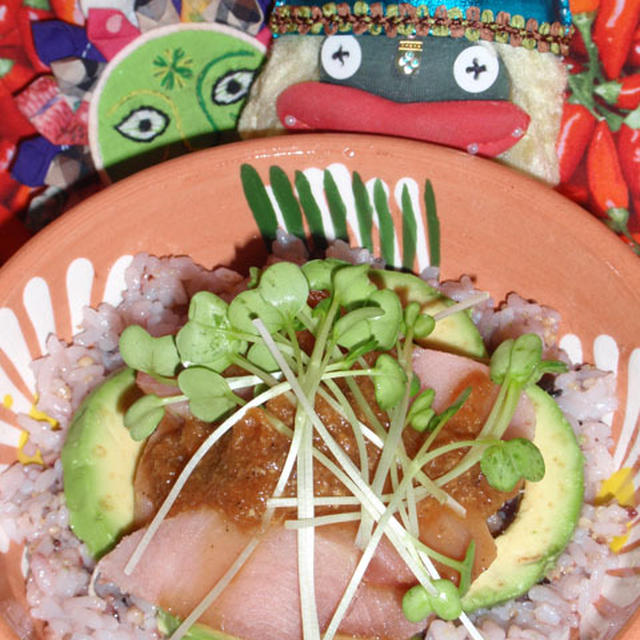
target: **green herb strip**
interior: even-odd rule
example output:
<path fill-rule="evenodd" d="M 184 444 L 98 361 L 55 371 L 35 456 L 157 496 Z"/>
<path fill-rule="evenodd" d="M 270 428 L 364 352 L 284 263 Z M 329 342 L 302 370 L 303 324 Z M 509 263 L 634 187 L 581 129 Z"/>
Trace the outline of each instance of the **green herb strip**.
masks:
<path fill-rule="evenodd" d="M 293 193 L 293 189 L 288 177 L 280 167 L 273 165 L 270 169 L 270 180 L 272 191 L 280 209 L 288 232 L 301 239 L 305 239 L 305 233 L 300 206 Z"/>
<path fill-rule="evenodd" d="M 347 210 L 335 181 L 330 171 L 325 169 L 324 174 L 324 188 L 326 197 L 334 228 L 336 238 L 348 241 L 347 223 L 346 222 Z"/>
<path fill-rule="evenodd" d="M 310 184 L 304 173 L 300 171 L 295 171 L 295 185 L 302 208 L 306 217 L 314 244 L 317 249 L 324 249 L 327 245 L 327 241 L 323 223 L 321 211 L 312 192 Z"/>
<path fill-rule="evenodd" d="M 359 174 L 354 171 L 352 181 L 352 188 L 354 197 L 356 213 L 358 221 L 360 237 L 362 246 L 372 252 L 373 250 L 372 230 L 373 210 L 367 190 Z"/>
<path fill-rule="evenodd" d="M 276 215 L 261 178 L 255 169 L 250 165 L 244 163 L 241 167 L 241 181 L 245 197 L 261 234 L 269 244 L 275 239 L 278 226 Z"/>
<path fill-rule="evenodd" d="M 389 209 L 387 196 L 382 181 L 377 179 L 374 184 L 374 205 L 378 219 L 381 250 L 382 257 L 388 265 L 395 265 L 395 251 L 394 247 L 395 233 L 392 216 Z"/>
<path fill-rule="evenodd" d="M 401 198 L 402 208 L 402 229 L 403 251 L 403 267 L 412 272 L 416 252 L 417 242 L 417 226 L 415 214 L 407 185 L 403 185 Z"/>
<path fill-rule="evenodd" d="M 441 260 L 440 239 L 440 224 L 437 211 L 435 196 L 431 182 L 428 179 L 425 183 L 424 194 L 424 198 L 426 221 L 428 233 L 430 265 L 436 267 L 440 267 Z"/>

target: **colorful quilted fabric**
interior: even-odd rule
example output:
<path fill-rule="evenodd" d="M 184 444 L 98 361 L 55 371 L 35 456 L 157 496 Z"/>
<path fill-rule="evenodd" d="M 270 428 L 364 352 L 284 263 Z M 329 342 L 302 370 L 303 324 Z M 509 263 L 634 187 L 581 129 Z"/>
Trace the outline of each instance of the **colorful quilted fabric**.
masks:
<path fill-rule="evenodd" d="M 169 157 L 230 139 L 245 96 L 265 53 L 265 0 L 109 0 L 8 0 L 0 6 L 0 151 L 0 225 L 10 224 L 16 242 L 0 248 L 0 262 L 32 231 L 36 231 L 76 201 L 77 193 L 87 194 L 114 180 Z"/>

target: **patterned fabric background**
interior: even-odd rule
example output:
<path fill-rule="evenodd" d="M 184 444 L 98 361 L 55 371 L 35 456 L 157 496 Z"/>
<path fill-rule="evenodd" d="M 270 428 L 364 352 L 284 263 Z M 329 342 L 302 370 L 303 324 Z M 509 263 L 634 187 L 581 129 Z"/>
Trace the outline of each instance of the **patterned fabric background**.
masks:
<path fill-rule="evenodd" d="M 269 44 L 261 28 L 267 16 L 268 4 L 247 1 L 163 0 L 85 2 L 81 0 L 0 0 L 0 264 L 34 233 L 70 207 L 102 187 L 95 160 L 88 151 L 88 99 L 105 64 L 137 38 L 156 29 L 220 21 L 247 38 L 245 55 L 255 58 L 253 65 L 243 65 L 243 72 L 219 70 L 214 87 L 218 112 L 204 114 L 209 124 L 220 130 L 216 138 L 206 137 L 200 147 L 233 139 L 233 109 L 245 93 L 262 56 L 259 43 Z M 571 7 L 576 30 L 565 62 L 571 72 L 560 134 L 557 143 L 561 182 L 557 189 L 614 229 L 637 254 L 640 248 L 640 0 L 572 0 Z M 206 64 L 190 57 L 180 47 L 166 48 L 151 55 L 156 75 L 161 73 L 163 86 L 173 90 L 198 75 L 198 83 L 206 76 L 195 67 Z M 141 116 L 138 108 L 117 124 L 124 136 L 128 127 L 137 126 L 148 141 L 163 128 L 162 111 L 151 107 Z M 103 154 L 111 152 L 107 142 L 103 143 Z M 124 19 L 134 11 L 135 21 Z"/>

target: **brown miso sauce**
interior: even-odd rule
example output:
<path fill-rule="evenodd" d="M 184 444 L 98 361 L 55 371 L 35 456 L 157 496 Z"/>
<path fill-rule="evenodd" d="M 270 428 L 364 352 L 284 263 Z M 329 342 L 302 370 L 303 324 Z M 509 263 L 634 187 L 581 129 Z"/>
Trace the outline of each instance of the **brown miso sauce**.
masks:
<path fill-rule="evenodd" d="M 208 506 L 220 510 L 238 525 L 253 528 L 259 524 L 274 491 L 290 446 L 290 440 L 273 426 L 273 418 L 293 429 L 295 408 L 284 395 L 271 400 L 262 408 L 252 409 L 208 452 L 190 477 L 173 508 L 172 513 Z M 487 483 L 478 464 L 446 485 L 447 492 L 467 510 L 466 518 L 461 518 L 432 498 L 425 499 L 418 506 L 422 539 L 433 548 L 450 557 L 461 560 L 471 539 L 476 541 L 475 575 L 486 569 L 495 557 L 495 545 L 486 523 L 487 518 L 498 511 L 505 502 L 517 494 L 519 487 L 510 493 L 498 492 Z M 179 417 L 168 414 L 146 445 L 138 465 L 135 481 L 137 522 L 142 524 L 150 519 L 167 495 L 174 481 L 200 444 L 216 427 L 191 417 Z M 466 387 L 472 387 L 470 396 L 459 412 L 452 417 L 436 438 L 430 450 L 455 441 L 473 440 L 479 433 L 495 399 L 496 389 L 486 375 L 474 371 L 452 391 L 449 403 L 453 402 Z M 315 407 L 320 419 L 353 462 L 359 467 L 359 453 L 351 425 L 321 398 L 317 398 Z M 314 461 L 315 495 L 320 496 L 350 495 L 344 485 L 320 463 Z M 425 465 L 424 472 L 434 480 L 456 466 L 469 449 L 464 447 L 442 455 Z M 358 386 L 383 425 L 388 428 L 388 416 L 376 406 L 373 385 L 367 378 L 358 378 Z M 427 436 L 407 427 L 403 436 L 407 454 L 413 457 Z M 373 477 L 381 452 L 367 441 L 369 477 Z M 340 386 L 362 423 L 369 423 L 344 383 Z M 295 466 L 283 495 L 295 496 Z M 314 447 L 333 459 L 324 442 L 315 434 Z M 278 509 L 277 518 L 295 518 L 295 510 Z M 439 564 L 441 574 L 457 581 L 457 573 Z M 318 515 L 340 511 L 337 507 L 317 508 Z"/>

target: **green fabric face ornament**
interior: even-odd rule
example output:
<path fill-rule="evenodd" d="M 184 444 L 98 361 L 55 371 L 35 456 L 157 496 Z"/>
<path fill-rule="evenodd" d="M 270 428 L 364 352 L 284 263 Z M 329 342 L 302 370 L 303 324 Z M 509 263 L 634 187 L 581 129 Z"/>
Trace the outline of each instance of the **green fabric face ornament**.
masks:
<path fill-rule="evenodd" d="M 93 161 L 107 179 L 116 180 L 156 163 L 189 151 L 214 145 L 233 137 L 238 117 L 255 74 L 264 57 L 265 49 L 261 43 L 235 29 L 215 24 L 182 24 L 154 30 L 137 39 L 109 62 L 92 97 L 89 118 L 89 138 Z"/>

